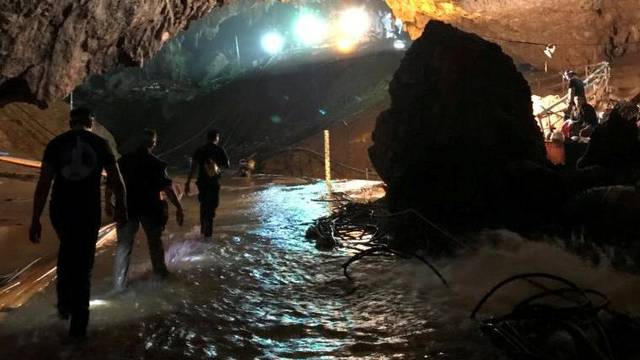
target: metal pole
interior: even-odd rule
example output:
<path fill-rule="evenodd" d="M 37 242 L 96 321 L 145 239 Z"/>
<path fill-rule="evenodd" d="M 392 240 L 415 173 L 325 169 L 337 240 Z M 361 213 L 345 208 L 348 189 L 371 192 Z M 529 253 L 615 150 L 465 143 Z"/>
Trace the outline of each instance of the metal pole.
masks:
<path fill-rule="evenodd" d="M 329 130 L 324 130 L 324 149 L 325 171 L 325 178 L 327 186 L 329 192 L 332 192 L 331 173 L 330 150 L 330 135 Z"/>

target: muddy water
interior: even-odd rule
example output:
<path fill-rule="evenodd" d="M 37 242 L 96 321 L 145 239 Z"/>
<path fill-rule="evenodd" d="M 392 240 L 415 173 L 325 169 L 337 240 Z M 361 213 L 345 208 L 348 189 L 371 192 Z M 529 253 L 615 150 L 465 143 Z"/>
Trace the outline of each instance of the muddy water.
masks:
<path fill-rule="evenodd" d="M 185 228 L 170 227 L 166 239 L 167 259 L 174 278 L 167 282 L 159 282 L 150 277 L 147 256 L 142 242 L 135 248 L 131 287 L 125 294 L 109 295 L 111 252 L 104 252 L 96 261 L 89 342 L 80 347 L 61 345 L 64 334 L 63 324 L 57 321 L 53 310 L 54 296 L 51 287 L 22 308 L 6 314 L 0 320 L 0 359 L 21 358 L 173 359 L 196 358 L 365 358 L 500 359 L 499 355 L 478 332 L 476 323 L 468 320 L 469 311 L 487 289 L 504 278 L 517 272 L 546 271 L 569 277 L 580 285 L 593 287 L 610 294 L 617 309 L 640 312 L 637 296 L 640 292 L 640 282 L 637 277 L 612 272 L 603 267 L 594 269 L 579 259 L 547 243 L 526 241 L 511 233 L 495 232 L 481 234 L 482 247 L 436 263 L 453 287 L 445 289 L 422 263 L 384 259 L 370 259 L 352 266 L 353 282 L 344 279 L 340 266 L 350 254 L 346 251 L 320 252 L 303 238 L 307 223 L 328 212 L 328 203 L 313 201 L 326 195 L 323 183 L 300 184 L 257 180 L 251 183 L 235 183 L 224 187 L 215 240 L 211 244 L 200 241 L 193 219 L 197 219 L 194 199 L 187 199 L 189 222 Z M 503 312 L 519 293 L 517 289 L 498 298 L 487 310 Z M 352 183 L 341 183 L 338 187 L 359 185 Z"/>

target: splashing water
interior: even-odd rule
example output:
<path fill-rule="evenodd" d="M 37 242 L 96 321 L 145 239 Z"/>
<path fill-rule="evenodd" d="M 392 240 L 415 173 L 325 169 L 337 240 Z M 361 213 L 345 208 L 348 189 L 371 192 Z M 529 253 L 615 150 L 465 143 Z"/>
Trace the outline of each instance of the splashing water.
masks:
<path fill-rule="evenodd" d="M 478 359 L 499 359 L 500 355 L 479 332 L 476 323 L 468 319 L 469 312 L 482 295 L 500 280 L 519 272 L 544 271 L 567 277 L 582 286 L 595 288 L 608 294 L 617 309 L 640 313 L 640 306 L 633 296 L 640 291 L 638 276 L 617 273 L 604 266 L 596 268 L 549 242 L 532 242 L 505 231 L 484 232 L 478 235 L 481 247 L 435 263 L 453 286 L 447 290 L 421 262 L 379 258 L 363 260 L 350 269 L 354 282 L 344 279 L 340 266 L 350 254 L 346 251 L 320 252 L 304 236 L 307 223 L 328 213 L 328 203 L 312 201 L 325 195 L 325 183 L 294 185 L 266 183 L 261 185 L 223 188 L 222 207 L 216 222 L 215 240 L 207 243 L 200 240 L 197 226 L 186 232 L 170 227 L 166 241 L 166 259 L 173 276 L 167 283 L 151 279 L 147 255 L 135 252 L 129 291 L 116 296 L 109 296 L 111 256 L 107 252 L 97 258 L 89 342 L 80 348 L 71 349 L 58 345 L 64 333 L 63 325 L 54 319 L 54 296 L 52 288 L 0 321 L 0 358 L 41 358 L 41 354 L 54 354 L 61 358 L 82 358 L 88 356 L 101 359 L 146 358 L 180 359 L 187 358 L 377 358 Z M 517 289 L 493 300 L 486 311 L 507 311 L 521 290 Z M 187 200 L 188 218 L 197 218 L 197 209 L 193 200 Z M 337 183 L 338 188 L 354 184 Z"/>

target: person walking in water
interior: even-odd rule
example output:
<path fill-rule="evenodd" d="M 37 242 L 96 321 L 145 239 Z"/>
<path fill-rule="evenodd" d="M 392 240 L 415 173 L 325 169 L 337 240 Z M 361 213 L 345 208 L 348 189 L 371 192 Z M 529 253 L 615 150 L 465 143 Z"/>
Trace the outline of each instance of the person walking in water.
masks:
<path fill-rule="evenodd" d="M 70 112 L 70 124 L 71 130 L 53 139 L 46 147 L 43 158 L 41 171 L 34 195 L 33 217 L 29 232 L 30 242 L 39 243 L 41 239 L 41 228 L 40 219 L 53 182 L 53 187 L 50 205 L 50 220 L 60 241 L 57 266 L 57 307 L 59 315 L 62 319 L 70 319 L 69 336 L 80 341 L 86 337 L 89 315 L 90 282 L 99 230 L 101 225 L 101 206 L 100 183 L 103 170 L 106 170 L 108 186 L 112 188 L 116 199 L 114 212 L 116 221 L 122 223 L 126 221 L 125 189 L 112 151 L 106 140 L 91 132 L 93 118 L 89 109 L 77 108 Z"/>
<path fill-rule="evenodd" d="M 117 245 L 113 278 L 115 291 L 119 292 L 125 289 L 128 277 L 130 258 L 135 237 L 141 224 L 146 235 L 153 272 L 158 278 L 166 278 L 169 274 L 165 263 L 163 246 L 161 237 L 168 217 L 165 213 L 166 203 L 161 198 L 161 192 L 163 192 L 176 209 L 176 221 L 181 227 L 184 219 L 183 209 L 166 170 L 167 164 L 151 153 L 157 143 L 157 135 L 155 131 L 146 129 L 143 134 L 143 138 L 137 150 L 124 156 L 118 161 L 127 191 L 126 197 L 129 219 L 126 223 L 119 225 L 117 229 Z"/>
<path fill-rule="evenodd" d="M 201 147 L 197 149 L 192 158 L 193 159 L 189 175 L 185 185 L 185 190 L 188 195 L 190 192 L 191 179 L 198 173 L 196 183 L 199 192 L 198 199 L 200 203 L 200 214 L 201 234 L 208 240 L 212 239 L 213 229 L 213 222 L 219 202 L 219 197 L 220 185 L 219 180 L 223 168 L 229 168 L 229 159 L 223 148 L 218 145 L 220 137 L 218 130 L 210 130 L 207 135 L 207 143 Z"/>

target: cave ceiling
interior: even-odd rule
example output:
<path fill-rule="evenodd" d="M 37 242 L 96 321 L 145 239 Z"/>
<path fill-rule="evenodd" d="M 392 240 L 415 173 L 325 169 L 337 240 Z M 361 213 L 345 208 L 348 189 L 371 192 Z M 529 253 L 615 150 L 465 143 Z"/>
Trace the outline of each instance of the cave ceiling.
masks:
<path fill-rule="evenodd" d="M 223 19 L 225 12 L 242 11 L 238 4 L 245 6 L 261 1 L 231 0 L 0 0 L 0 105 L 13 101 L 26 101 L 44 106 L 49 101 L 63 97 L 90 75 L 103 73 L 118 66 L 140 66 L 161 48 L 165 42 L 187 27 L 189 23 L 213 11 Z M 636 53 L 640 45 L 640 8 L 638 0 L 385 0 L 396 16 L 404 21 L 407 30 L 414 38 L 418 37 L 430 19 L 444 20 L 466 31 L 473 32 L 500 45 L 519 62 L 528 63 L 540 68 L 546 65 L 553 69 L 576 67 L 604 60 L 610 60 Z M 547 46 L 556 46 L 552 58 L 545 56 L 544 51 Z"/>
<path fill-rule="evenodd" d="M 610 60 L 632 53 L 637 53 L 640 45 L 640 2 L 636 0 L 386 0 L 396 16 L 402 19 L 412 37 L 417 38 L 422 32 L 427 22 L 431 19 L 443 20 L 466 31 L 475 33 L 488 40 L 500 44 L 514 59 L 542 68 L 546 62 L 548 67 L 558 69 L 569 67 L 579 67 L 605 60 Z M 556 47 L 552 57 L 545 56 L 544 51 L 548 45 Z"/>

